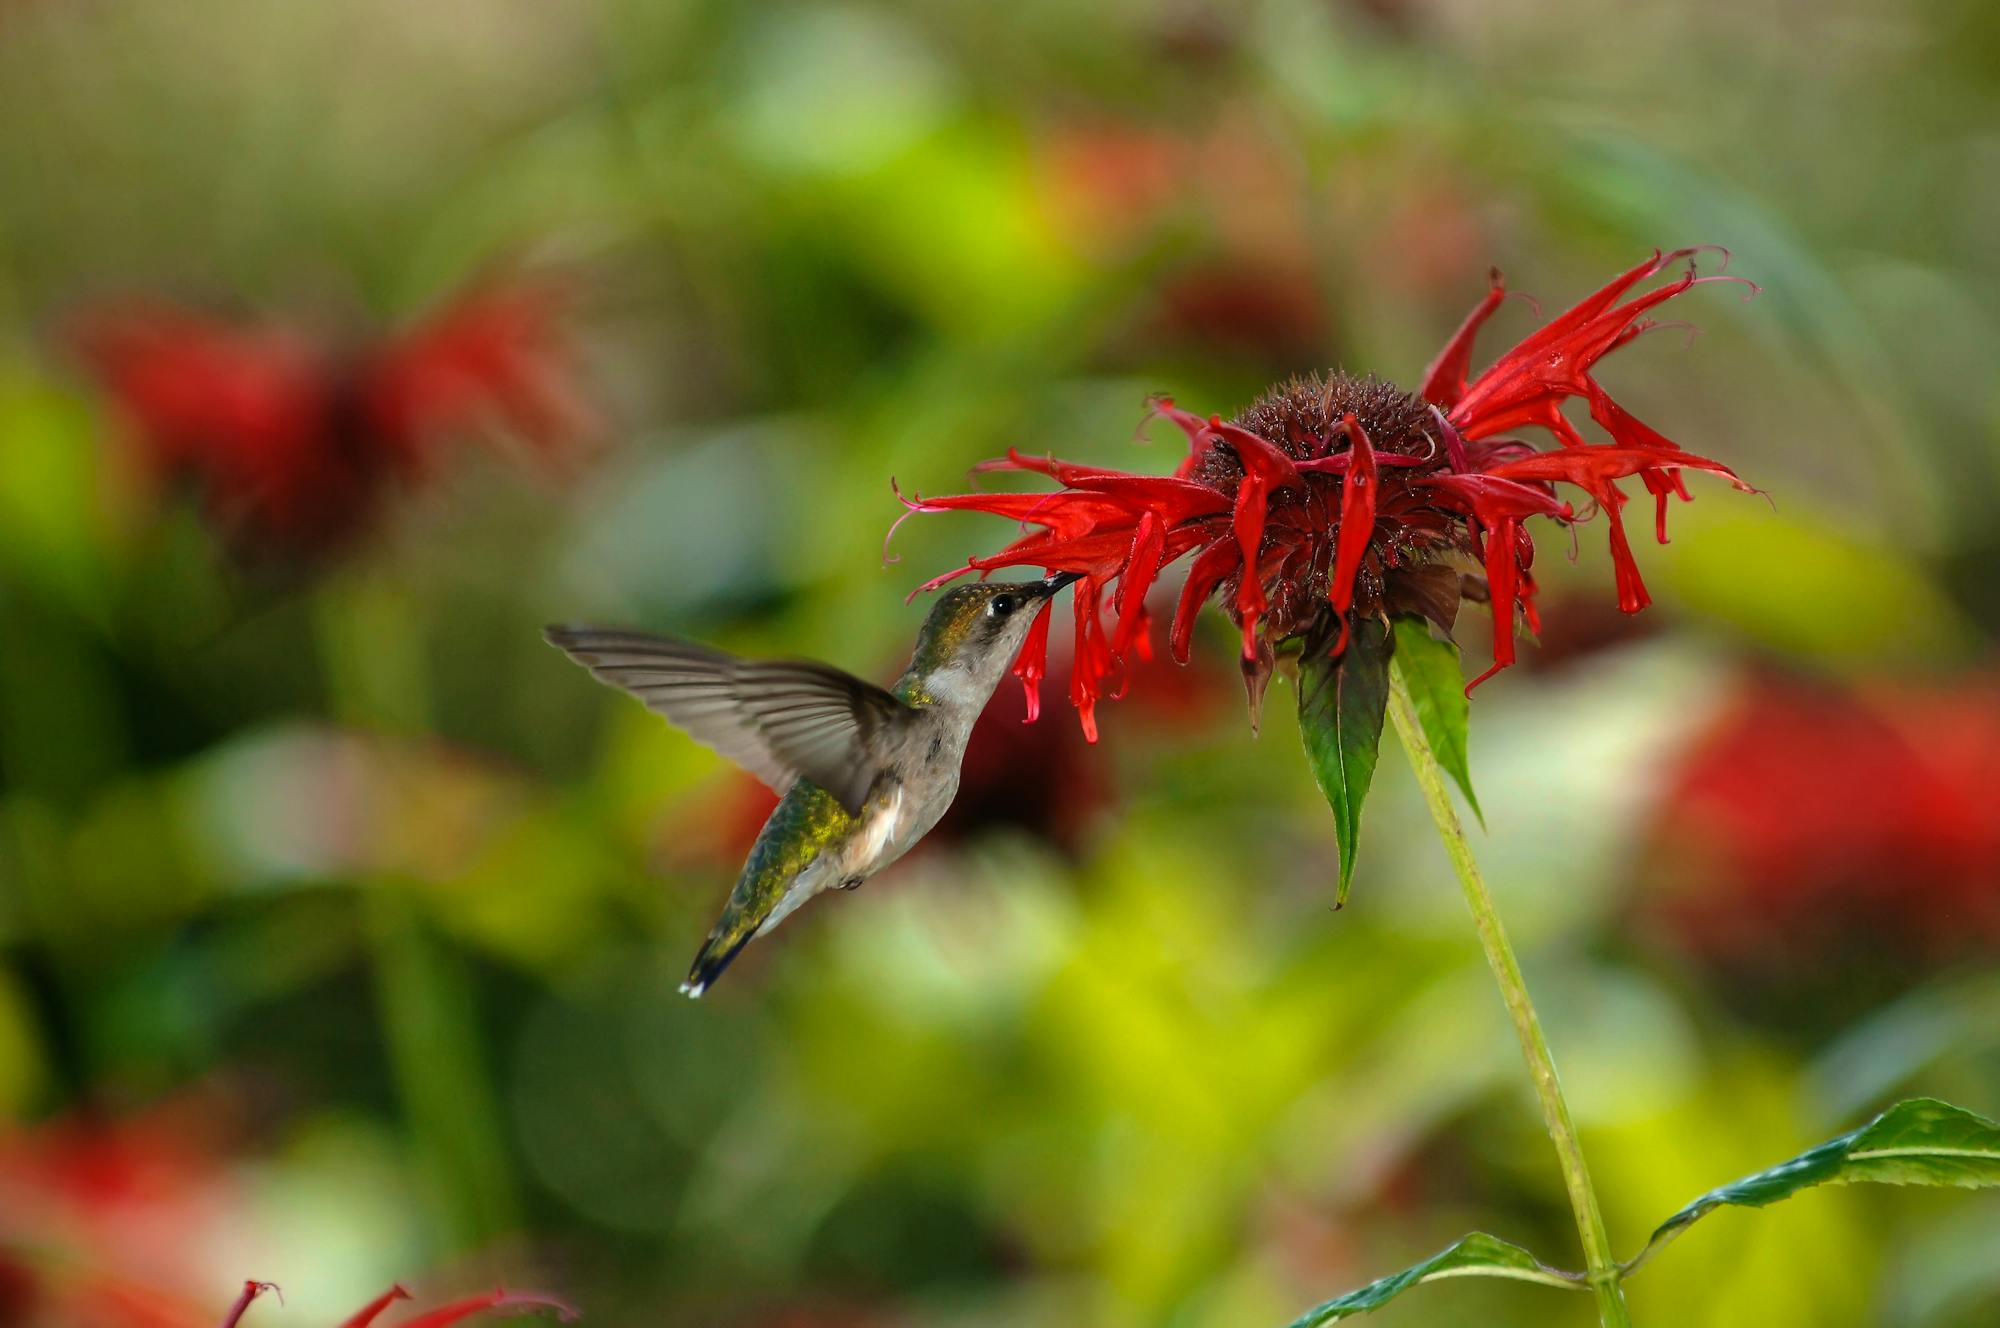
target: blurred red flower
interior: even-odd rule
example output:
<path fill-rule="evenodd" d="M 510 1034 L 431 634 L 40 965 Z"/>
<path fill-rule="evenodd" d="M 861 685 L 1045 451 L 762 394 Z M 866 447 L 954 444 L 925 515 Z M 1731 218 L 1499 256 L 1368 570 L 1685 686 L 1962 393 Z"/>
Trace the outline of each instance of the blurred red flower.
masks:
<path fill-rule="evenodd" d="M 1724 465 L 1684 450 L 1619 406 L 1591 375 L 1596 362 L 1656 325 L 1649 311 L 1697 285 L 1730 278 L 1697 275 L 1693 249 L 1652 255 L 1528 337 L 1468 383 L 1473 337 L 1506 296 L 1497 271 L 1488 292 L 1429 368 L 1417 393 L 1343 374 L 1294 380 L 1269 392 L 1231 422 L 1188 414 L 1163 398 L 1153 408 L 1188 435 L 1190 451 L 1172 476 L 1148 476 L 1010 452 L 979 470 L 1037 472 L 1061 486 L 1053 493 L 980 493 L 904 500 L 911 513 L 975 509 L 1036 528 L 1002 550 L 927 582 L 928 590 L 969 572 L 1021 566 L 1083 574 L 1073 593 L 1079 653 L 1069 692 L 1087 736 L 1094 738 L 1096 701 L 1124 691 L 1127 661 L 1150 650 L 1146 593 L 1169 563 L 1192 559 L 1169 637 L 1174 656 L 1185 663 L 1196 611 L 1217 592 L 1242 635 L 1244 670 L 1255 710 L 1279 642 L 1305 636 L 1308 648 L 1340 653 L 1356 616 L 1419 612 L 1448 630 L 1462 594 L 1490 602 L 1495 623 L 1494 663 L 1473 685 L 1513 662 L 1516 613 L 1537 626 L 1530 516 L 1571 523 L 1598 511 L 1606 518 L 1621 610 L 1634 613 L 1650 602 L 1624 530 L 1622 481 L 1636 476 L 1657 501 L 1656 536 L 1665 542 L 1668 497 L 1687 498 L 1682 471 L 1708 471 L 1754 492 Z M 1568 398 L 1582 397 L 1609 443 L 1588 444 L 1561 411 Z M 1511 434 L 1524 426 L 1546 430 L 1561 444 L 1544 452 Z M 1032 638 L 1017 669 L 1031 686 L 1040 668 Z M 1555 495 L 1558 482 L 1579 489 L 1588 501 L 1583 514 Z M 1682 272 L 1628 300 L 1628 292 L 1686 260 Z M 1100 612 L 1114 582 L 1116 627 L 1107 633 Z M 1484 583 L 1460 575 L 1474 561 L 1484 567 Z"/>
<path fill-rule="evenodd" d="M 229 1102 L 209 1095 L 191 1095 L 133 1117 L 111 1122 L 83 1116 L 64 1117 L 32 1130 L 0 1132 L 0 1327 L 20 1328 L 209 1328 L 217 1322 L 213 1307 L 200 1306 L 193 1293 L 248 1212 L 248 1198 L 232 1178 L 223 1153 Z M 546 1295 L 498 1290 L 456 1301 L 403 1321 L 399 1328 L 441 1328 L 485 1311 L 549 1309 L 568 1321 L 577 1311 Z M 342 1323 L 341 1328 L 365 1328 L 408 1291 L 394 1287 Z M 233 1328 L 269 1283 L 248 1282 L 220 1322 Z"/>
<path fill-rule="evenodd" d="M 1765 673 L 1748 678 L 1671 774 L 1641 860 L 1651 884 L 1643 910 L 1685 949 L 1703 958 L 1793 974 L 1845 946 L 1934 957 L 2000 946 L 2000 679 L 1986 678 L 1933 687 L 1885 680 L 1858 688 Z"/>
<path fill-rule="evenodd" d="M 561 323 L 562 302 L 552 287 L 487 285 L 468 290 L 410 328 L 377 340 L 336 346 L 309 332 L 285 324 L 241 325 L 170 305 L 138 303 L 101 310 L 82 319 L 74 342 L 126 420 L 146 472 L 157 480 L 189 479 L 200 489 L 212 520 L 236 541 L 270 553 L 311 554 L 340 545 L 366 528 L 392 486 L 430 477 L 449 445 L 468 436 L 511 432 L 546 455 L 579 444 L 596 430 L 582 397 Z"/>
<path fill-rule="evenodd" d="M 216 1157 L 217 1140 L 211 1114 L 192 1101 L 116 1122 L 76 1117 L 58 1120 L 30 1131 L 0 1132 L 0 1325 L 60 1324 L 68 1328 L 180 1328 L 213 1321 L 186 1296 L 188 1278 L 239 1199 Z"/>

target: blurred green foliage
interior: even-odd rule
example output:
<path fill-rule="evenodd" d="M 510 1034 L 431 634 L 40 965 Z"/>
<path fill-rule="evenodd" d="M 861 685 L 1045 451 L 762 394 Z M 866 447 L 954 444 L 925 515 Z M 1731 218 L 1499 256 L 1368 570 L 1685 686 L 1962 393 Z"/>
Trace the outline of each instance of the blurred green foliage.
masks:
<path fill-rule="evenodd" d="M 1078 844 L 1031 824 L 969 829 L 864 890 L 806 910 L 699 1006 L 672 990 L 731 873 L 740 784 L 707 753 L 585 680 L 537 639 L 544 620 L 618 621 L 888 674 L 918 621 L 908 588 L 1007 534 L 957 517 L 909 523 L 883 566 L 891 480 L 931 493 L 1008 446 L 1165 470 L 1175 444 L 1130 442 L 1149 391 L 1225 414 L 1286 374 L 1336 364 L 1410 382 L 1500 264 L 1515 287 L 1563 301 L 1659 244 L 1727 244 L 1763 296 L 1701 295 L 1699 343 L 1649 337 L 1604 371 L 1634 412 L 1775 494 L 1776 513 L 1710 485 L 1645 565 L 1660 599 L 1645 638 L 1557 652 L 1561 621 L 1592 622 L 1608 576 L 1597 526 L 1546 571 L 1551 659 L 1480 690 L 1469 755 L 1491 829 L 1481 849 L 1540 996 L 1619 1248 L 1634 1249 L 1663 1212 L 1921 1090 L 1989 1112 L 2000 1100 L 1993 953 L 1800 942 L 1804 972 L 1869 1000 L 1772 1004 L 1648 920 L 1648 826 L 1667 771 L 1748 662 L 1835 682 L 1978 674 L 2000 629 L 2000 397 L 1996 24 L 1975 0 L 1817 6 L 1277 0 L 1250 5 L 528 4 L 15 3 L 0 8 L 0 1098 L 17 1173 L 0 1181 L 0 1254 L 117 1271 L 218 1311 L 244 1276 L 281 1281 L 301 1322 L 330 1321 L 391 1280 L 546 1282 L 606 1323 L 1271 1325 L 1478 1228 L 1567 1253 L 1565 1202 L 1455 890 L 1399 757 L 1382 764 L 1348 909 L 1332 914 L 1336 845 L 1289 712 L 1276 698 L 1254 740 L 1236 707 L 1220 625 L 1191 684 L 1142 675 L 1079 768 L 1111 791 Z M 469 451 L 404 489 L 354 543 L 305 563 L 244 554 L 199 503 L 142 482 L 131 428 L 74 353 L 73 320 L 103 302 L 157 296 L 336 338 L 399 325 L 495 274 L 561 277 L 604 441 L 554 468 Z M 1972 1326 L 2000 1314 L 2000 1226 L 1960 1196 L 1840 1190 L 1702 1222 L 1631 1293 L 1639 1323 Z M 1527 1287 L 1454 1282 L 1385 1309 L 1381 1322 L 1584 1323 L 1590 1310 Z M 22 1160 L 136 1130 L 135 1227 Z M 1149 707 L 1149 682 L 1196 700 Z"/>

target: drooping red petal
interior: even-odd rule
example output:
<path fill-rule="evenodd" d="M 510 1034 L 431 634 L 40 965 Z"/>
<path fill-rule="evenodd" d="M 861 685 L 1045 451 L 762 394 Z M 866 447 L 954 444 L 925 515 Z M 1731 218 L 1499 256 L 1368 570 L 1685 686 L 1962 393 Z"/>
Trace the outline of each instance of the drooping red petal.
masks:
<path fill-rule="evenodd" d="M 1353 464 L 1342 486 L 1340 519 L 1330 585 L 1330 601 L 1335 612 L 1345 617 L 1353 602 L 1355 580 L 1374 533 L 1377 501 L 1378 473 L 1374 449 L 1364 429 L 1352 413 L 1343 418 L 1343 426 L 1351 443 Z M 1340 645 L 1344 646 L 1347 629 L 1344 620 Z"/>
<path fill-rule="evenodd" d="M 340 1328 L 368 1328 L 394 1301 L 410 1299 L 412 1295 L 398 1283 L 387 1290 L 343 1322 Z"/>
<path fill-rule="evenodd" d="M 1516 653 L 1514 637 L 1519 565 L 1515 539 L 1520 526 L 1516 517 L 1502 517 L 1494 525 L 1487 540 L 1485 561 L 1493 620 L 1493 665 L 1466 685 L 1467 695 L 1489 678 L 1515 661 Z"/>
<path fill-rule="evenodd" d="M 1094 744 L 1099 737 L 1094 714 L 1096 701 L 1103 693 L 1102 683 L 1115 672 L 1115 662 L 1103 632 L 1099 610 L 1103 582 L 1098 578 L 1088 576 L 1074 585 L 1072 595 L 1076 634 L 1071 684 L 1071 698 L 1086 740 Z"/>
<path fill-rule="evenodd" d="M 1262 483 L 1257 476 L 1246 476 L 1238 488 L 1232 525 L 1245 571 L 1238 584 L 1237 610 L 1242 632 L 1242 651 L 1245 659 L 1255 659 L 1256 624 L 1268 606 L 1257 566 L 1267 517 L 1266 493 Z"/>
<path fill-rule="evenodd" d="M 1147 592 L 1160 573 L 1166 549 L 1165 527 L 1158 515 L 1150 512 L 1141 517 L 1120 577 L 1116 606 L 1118 620 L 1112 650 L 1121 656 L 1129 649 L 1145 622 L 1144 603 Z"/>
<path fill-rule="evenodd" d="M 1189 661 L 1192 632 L 1198 612 L 1216 588 L 1241 562 L 1240 548 L 1232 540 L 1217 540 L 1198 555 L 1191 566 L 1178 601 L 1170 632 L 1170 652 L 1176 661 L 1184 665 Z"/>
<path fill-rule="evenodd" d="M 560 1299 L 534 1292 L 510 1292 L 502 1288 L 480 1295 L 466 1298 L 427 1312 L 404 1322 L 399 1328 L 446 1328 L 476 1314 L 491 1311 L 513 1312 L 532 1310 L 552 1311 L 560 1321 L 571 1322 L 580 1317 L 579 1311 Z"/>
<path fill-rule="evenodd" d="M 1011 672 L 1022 682 L 1025 704 L 1025 723 L 1033 723 L 1038 719 L 1040 711 L 1040 683 L 1046 677 L 1048 640 L 1054 600 L 1052 596 L 1042 605 L 1030 629 Z"/>
<path fill-rule="evenodd" d="M 1212 417 L 1207 424 L 1213 435 L 1231 446 L 1246 471 L 1260 477 L 1268 492 L 1302 485 L 1299 469 L 1289 456 L 1274 444 L 1252 432 Z"/>

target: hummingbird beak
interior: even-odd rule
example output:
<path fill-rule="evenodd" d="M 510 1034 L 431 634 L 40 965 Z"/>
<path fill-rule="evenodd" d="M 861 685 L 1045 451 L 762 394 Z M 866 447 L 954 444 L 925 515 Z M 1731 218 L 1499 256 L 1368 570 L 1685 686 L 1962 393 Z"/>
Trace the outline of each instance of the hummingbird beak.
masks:
<path fill-rule="evenodd" d="M 1053 574 L 1045 579 L 1041 587 L 1046 596 L 1052 598 L 1062 589 L 1081 579 L 1084 574 L 1079 572 L 1062 572 Z"/>

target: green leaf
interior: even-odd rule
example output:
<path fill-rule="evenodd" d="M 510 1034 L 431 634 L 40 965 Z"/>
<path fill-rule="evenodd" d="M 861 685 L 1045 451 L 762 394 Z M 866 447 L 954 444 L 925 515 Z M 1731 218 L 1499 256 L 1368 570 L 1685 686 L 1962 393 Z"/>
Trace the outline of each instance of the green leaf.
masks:
<path fill-rule="evenodd" d="M 1356 621 L 1347 648 L 1333 660 L 1309 643 L 1299 663 L 1299 719 L 1306 750 L 1318 784 L 1335 815 L 1339 862 L 1337 908 L 1345 903 L 1354 865 L 1361 807 L 1375 772 L 1388 695 L 1388 665 L 1394 642 L 1385 624 L 1376 618 Z"/>
<path fill-rule="evenodd" d="M 1586 1284 L 1581 1275 L 1547 1266 L 1523 1248 L 1481 1232 L 1474 1232 L 1430 1258 L 1318 1306 L 1294 1321 L 1290 1328 L 1314 1328 L 1377 1309 L 1413 1286 L 1453 1277 L 1484 1276 L 1526 1281 L 1569 1290 L 1582 1290 Z"/>
<path fill-rule="evenodd" d="M 1408 615 L 1395 619 L 1395 652 L 1425 735 L 1440 766 L 1452 777 L 1483 827 L 1485 822 L 1470 780 L 1468 760 L 1469 707 L 1456 643 L 1434 636 L 1427 621 L 1421 617 Z"/>
<path fill-rule="evenodd" d="M 1864 1127 L 1822 1144 L 1792 1159 L 1702 1195 L 1661 1224 L 1638 1255 L 1624 1265 L 1627 1274 L 1635 1271 L 1685 1228 L 1718 1206 L 1731 1205 L 1756 1207 L 1771 1204 L 1815 1185 L 1866 1182 L 1978 1188 L 2000 1186 L 2000 1124 L 1936 1099 L 1917 1098 L 1893 1106 Z"/>

